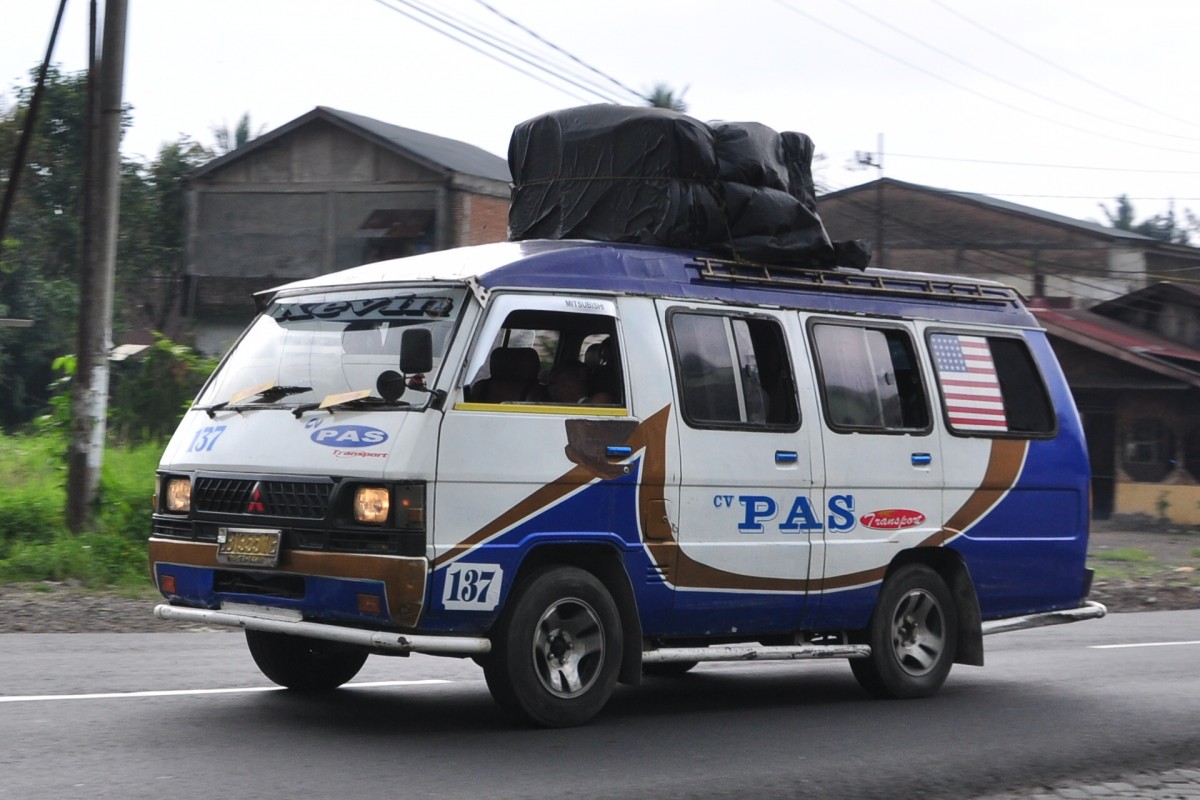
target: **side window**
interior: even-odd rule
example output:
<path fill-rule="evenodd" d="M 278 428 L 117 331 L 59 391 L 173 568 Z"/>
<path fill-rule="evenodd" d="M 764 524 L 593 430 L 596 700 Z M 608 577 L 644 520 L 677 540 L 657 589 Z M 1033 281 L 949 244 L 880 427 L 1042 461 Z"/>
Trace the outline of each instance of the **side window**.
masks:
<path fill-rule="evenodd" d="M 1004 434 L 1033 435 L 1054 434 L 1056 417 L 1048 393 L 1026 344 L 1020 339 L 939 332 L 929 334 L 929 343 L 948 424 L 953 432 L 972 435 Z"/>
<path fill-rule="evenodd" d="M 614 320 L 611 316 L 550 311 L 514 311 L 508 315 L 489 347 L 489 354 L 467 386 L 467 401 L 483 403 L 549 403 L 559 405 L 624 405 L 622 370 Z"/>
<path fill-rule="evenodd" d="M 928 430 L 929 412 L 912 341 L 905 331 L 893 328 L 832 324 L 815 324 L 812 332 L 819 368 L 821 392 L 829 426 L 838 431 L 908 432 Z"/>
<path fill-rule="evenodd" d="M 776 321 L 751 317 L 679 312 L 669 315 L 669 327 L 674 350 L 684 419 L 695 427 L 735 426 L 741 428 L 794 429 L 800 424 L 795 387 L 782 329 Z"/>

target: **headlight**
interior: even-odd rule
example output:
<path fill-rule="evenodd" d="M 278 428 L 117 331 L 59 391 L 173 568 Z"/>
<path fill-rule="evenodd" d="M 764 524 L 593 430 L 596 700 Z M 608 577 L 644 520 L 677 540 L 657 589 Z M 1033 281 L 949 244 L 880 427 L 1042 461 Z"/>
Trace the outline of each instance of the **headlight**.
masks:
<path fill-rule="evenodd" d="M 383 487 L 362 486 L 356 490 L 354 504 L 354 516 L 356 521 L 360 523 L 381 525 L 386 523 L 390 514 L 391 501 L 388 489 Z"/>
<path fill-rule="evenodd" d="M 174 477 L 167 479 L 165 493 L 165 507 L 168 512 L 183 513 L 190 511 L 191 482 L 189 478 Z"/>

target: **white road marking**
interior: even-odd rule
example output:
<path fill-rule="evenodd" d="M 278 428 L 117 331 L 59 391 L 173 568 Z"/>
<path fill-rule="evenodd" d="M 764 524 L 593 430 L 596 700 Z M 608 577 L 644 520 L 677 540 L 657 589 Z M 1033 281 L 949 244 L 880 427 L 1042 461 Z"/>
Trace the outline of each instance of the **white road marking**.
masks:
<path fill-rule="evenodd" d="M 1156 642 L 1106 645 L 1098 645 L 1088 646 L 1092 649 L 1121 649 L 1151 647 L 1177 646 L 1186 645 L 1200 645 L 1200 640 L 1194 640 L 1190 641 Z"/>
<path fill-rule="evenodd" d="M 269 687 L 256 687 L 209 689 L 146 691 L 76 694 L 15 696 L 0 696 L 0 703 L 79 700 L 116 699 L 156 697 L 193 696 L 225 694 L 267 692 L 281 691 L 284 687 L 273 686 Z M 422 680 L 366 682 L 347 684 L 342 687 L 346 689 L 403 686 L 414 686 L 452 683 L 452 681 L 440 679 L 426 679 Z"/>

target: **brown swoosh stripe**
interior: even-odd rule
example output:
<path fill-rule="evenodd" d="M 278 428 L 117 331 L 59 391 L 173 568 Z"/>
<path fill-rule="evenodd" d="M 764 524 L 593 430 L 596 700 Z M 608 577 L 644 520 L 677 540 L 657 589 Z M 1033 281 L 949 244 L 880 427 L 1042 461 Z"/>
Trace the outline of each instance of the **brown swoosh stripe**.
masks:
<path fill-rule="evenodd" d="M 679 588 L 692 589 L 780 592 L 808 592 L 841 589 L 878 582 L 884 578 L 887 566 L 817 580 L 773 578 L 735 573 L 699 562 L 683 551 L 671 525 L 661 512 L 665 498 L 667 424 L 670 416 L 670 405 L 665 407 L 632 429 L 624 443 L 636 451 L 645 449 L 638 498 L 643 544 L 657 565 L 666 565 L 670 582 Z M 918 545 L 924 547 L 940 546 L 974 523 L 1012 487 L 1023 463 L 1027 445 L 1023 440 L 993 440 L 985 475 L 980 485 L 938 532 Z M 591 465 L 577 462 L 573 468 L 552 482 L 540 488 L 475 532 L 434 562 L 435 569 L 577 490 L 579 486 L 600 477 Z"/>
<path fill-rule="evenodd" d="M 1008 492 L 1015 483 L 1025 459 L 1028 443 L 1020 440 L 1003 440 L 997 439 L 992 441 L 988 462 L 982 481 L 963 504 L 946 522 L 940 531 L 919 543 L 917 547 L 938 547 L 955 538 L 974 524 Z M 832 577 L 814 582 L 819 590 L 824 591 L 849 588 L 882 581 L 888 569 L 886 565 L 876 568 Z"/>

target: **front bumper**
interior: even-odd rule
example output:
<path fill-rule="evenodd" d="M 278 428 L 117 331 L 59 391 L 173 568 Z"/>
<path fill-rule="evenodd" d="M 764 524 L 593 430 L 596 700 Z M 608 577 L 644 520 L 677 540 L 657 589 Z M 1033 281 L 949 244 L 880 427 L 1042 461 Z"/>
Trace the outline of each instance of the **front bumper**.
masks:
<path fill-rule="evenodd" d="M 324 617 L 330 613 L 347 621 L 361 617 L 355 602 L 362 593 L 379 594 L 380 612 L 374 619 L 355 620 L 384 627 L 412 628 L 416 626 L 423 608 L 429 564 L 425 558 L 385 555 L 324 552 L 303 550 L 283 550 L 277 567 L 266 569 L 244 568 L 218 563 L 216 543 L 175 540 L 153 537 L 149 541 L 149 561 L 153 580 L 165 597 L 174 603 L 216 609 L 225 602 L 249 599 L 303 612 L 307 616 Z M 236 589 L 242 577 L 249 586 L 256 580 L 268 586 L 272 581 L 289 583 L 295 591 L 261 597 L 252 589 Z M 168 576 L 176 586 L 175 592 L 164 590 L 164 580 Z M 221 589 L 222 577 L 231 588 Z"/>

